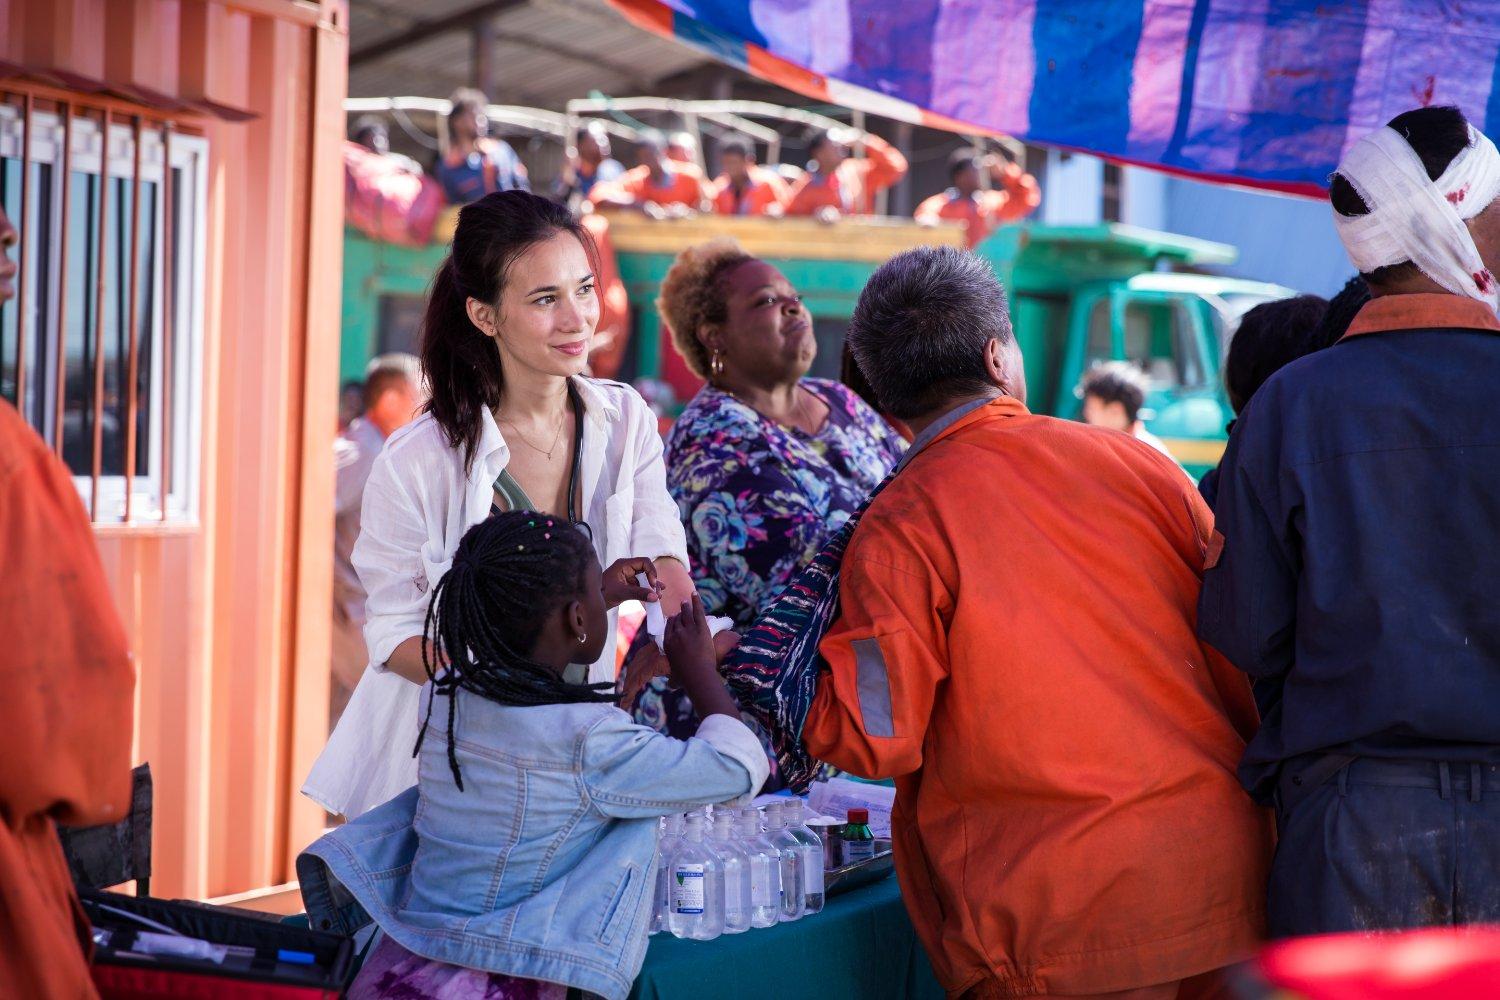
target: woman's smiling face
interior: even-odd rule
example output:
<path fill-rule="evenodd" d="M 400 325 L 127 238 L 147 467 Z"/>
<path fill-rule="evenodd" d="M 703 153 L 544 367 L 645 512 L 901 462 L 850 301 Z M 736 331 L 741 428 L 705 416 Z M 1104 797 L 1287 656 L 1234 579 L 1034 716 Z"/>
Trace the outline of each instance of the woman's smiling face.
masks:
<path fill-rule="evenodd" d="M 559 232 L 521 252 L 504 274 L 496 322 L 481 323 L 475 314 L 476 300 L 470 300 L 470 312 L 479 327 L 496 340 L 504 370 L 528 369 L 536 373 L 557 376 L 579 375 L 584 371 L 600 313 L 593 267 L 581 242 L 569 232 Z"/>
<path fill-rule="evenodd" d="M 745 381 L 766 386 L 794 383 L 807 374 L 816 356 L 817 347 L 811 321 L 800 296 L 778 269 L 762 261 L 753 259 L 734 266 L 720 283 L 726 297 L 727 317 L 718 334 L 719 347 L 726 369 Z"/>

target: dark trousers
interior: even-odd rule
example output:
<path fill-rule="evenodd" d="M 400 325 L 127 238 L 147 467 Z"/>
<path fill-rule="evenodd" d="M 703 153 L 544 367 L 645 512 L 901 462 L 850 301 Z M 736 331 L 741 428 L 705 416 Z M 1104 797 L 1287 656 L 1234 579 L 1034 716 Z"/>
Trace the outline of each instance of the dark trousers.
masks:
<path fill-rule="evenodd" d="M 1500 921 L 1500 765 L 1387 760 L 1328 756 L 1287 763 L 1278 786 L 1278 842 L 1268 890 L 1268 926 L 1272 937 L 1338 932 L 1459 925 Z"/>

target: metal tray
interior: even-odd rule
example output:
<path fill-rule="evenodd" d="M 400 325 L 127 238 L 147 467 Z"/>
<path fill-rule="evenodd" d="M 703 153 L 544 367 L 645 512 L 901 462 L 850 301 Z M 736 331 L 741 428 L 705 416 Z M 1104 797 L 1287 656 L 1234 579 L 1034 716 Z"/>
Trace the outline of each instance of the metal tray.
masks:
<path fill-rule="evenodd" d="M 824 876 L 825 896 L 834 896 L 881 880 L 893 873 L 894 865 L 891 840 L 877 839 L 875 843 L 875 854 L 871 859 L 826 870 Z"/>

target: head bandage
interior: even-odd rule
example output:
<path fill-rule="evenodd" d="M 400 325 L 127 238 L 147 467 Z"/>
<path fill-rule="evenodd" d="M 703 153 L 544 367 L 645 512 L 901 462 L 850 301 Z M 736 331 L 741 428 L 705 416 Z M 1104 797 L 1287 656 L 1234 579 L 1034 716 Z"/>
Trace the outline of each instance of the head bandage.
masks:
<path fill-rule="evenodd" d="M 1470 143 L 1435 182 L 1430 180 L 1420 159 L 1403 136 L 1386 126 L 1363 137 L 1352 146 L 1337 169 L 1371 209 L 1367 215 L 1351 217 L 1334 212 L 1336 228 L 1351 260 L 1361 273 L 1408 261 L 1452 293 L 1485 301 L 1492 309 L 1498 306 L 1496 283 L 1480 257 L 1465 222 L 1489 206 L 1500 193 L 1500 155 L 1489 138 L 1469 126 Z"/>

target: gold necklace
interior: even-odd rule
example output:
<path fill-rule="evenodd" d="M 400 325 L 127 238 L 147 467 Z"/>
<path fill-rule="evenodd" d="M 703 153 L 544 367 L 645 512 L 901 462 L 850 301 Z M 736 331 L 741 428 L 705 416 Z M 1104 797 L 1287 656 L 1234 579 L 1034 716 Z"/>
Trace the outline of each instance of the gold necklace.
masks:
<path fill-rule="evenodd" d="M 536 452 L 544 454 L 549 464 L 560 439 L 561 431 L 566 415 L 566 411 L 559 417 L 550 448 L 544 449 L 536 446 L 523 434 L 515 423 L 507 419 L 500 421 L 512 429 L 524 444 Z"/>

